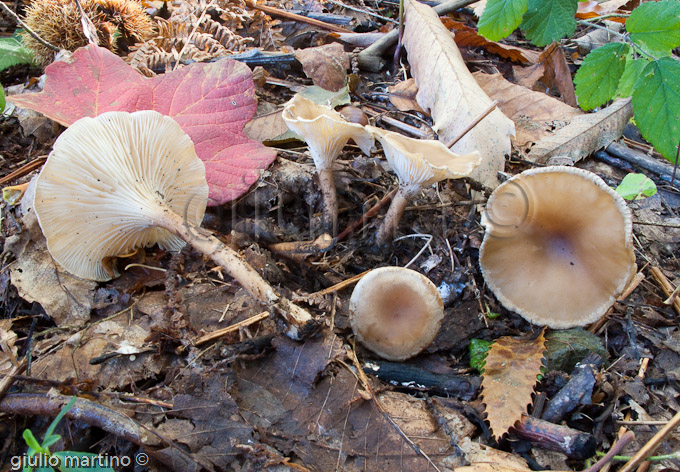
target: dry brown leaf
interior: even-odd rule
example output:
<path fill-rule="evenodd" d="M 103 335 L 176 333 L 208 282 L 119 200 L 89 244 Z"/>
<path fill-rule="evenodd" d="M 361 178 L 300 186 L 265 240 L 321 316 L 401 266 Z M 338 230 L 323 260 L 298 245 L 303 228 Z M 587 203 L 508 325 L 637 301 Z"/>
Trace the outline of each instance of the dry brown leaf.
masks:
<path fill-rule="evenodd" d="M 257 117 L 248 122 L 244 127 L 244 133 L 246 136 L 259 142 L 263 142 L 272 140 L 277 137 L 282 135 L 289 131 L 288 127 L 282 117 L 283 108 Z"/>
<path fill-rule="evenodd" d="M 572 78 L 563 50 L 556 42 L 547 47 L 541 54 L 536 64 L 527 67 L 513 66 L 513 72 L 518 84 L 528 88 L 536 89 L 534 86 L 540 79 L 545 87 L 557 89 L 566 104 L 576 107 L 577 103 Z"/>
<path fill-rule="evenodd" d="M 500 438 L 506 431 L 516 423 L 527 410 L 527 405 L 532 402 L 532 395 L 543 361 L 545 346 L 544 330 L 535 340 L 531 341 L 510 337 L 501 337 L 492 344 L 486 358 L 484 370 L 482 377 L 482 395 L 486 408 L 487 417 L 492 433 L 496 438 Z"/>
<path fill-rule="evenodd" d="M 344 50 L 343 46 L 338 43 L 332 43 L 326 45 L 297 50 L 294 52 L 295 57 L 302 65 L 304 73 L 312 80 L 314 84 L 324 89 L 332 91 L 337 91 L 345 86 L 346 70 L 350 67 L 349 56 Z"/>
<path fill-rule="evenodd" d="M 442 17 L 441 20 L 446 28 L 455 33 L 454 39 L 457 45 L 461 47 L 481 47 L 494 54 L 517 63 L 535 63 L 539 60 L 540 52 L 491 41 L 478 34 L 477 30 L 457 21 L 447 17 Z"/>
<path fill-rule="evenodd" d="M 570 124 L 558 130 L 551 136 L 543 138 L 532 148 L 528 156 L 529 160 L 539 163 L 547 163 L 549 159 L 559 157 L 568 158 L 575 162 L 587 156 L 617 139 L 622 135 L 625 126 L 631 118 L 633 113 L 630 98 L 617 100 L 608 107 L 595 113 L 582 115 L 573 119 Z"/>
<path fill-rule="evenodd" d="M 556 126 L 562 126 L 575 117 L 584 114 L 581 110 L 569 106 L 558 100 L 543 93 L 534 91 L 508 81 L 499 73 L 491 75 L 476 71 L 473 75 L 484 91 L 493 99 L 498 101 L 501 111 L 515 122 L 516 136 L 513 140 L 514 146 L 523 147 L 551 135 Z"/>
<path fill-rule="evenodd" d="M 412 74 L 419 88 L 417 100 L 423 109 L 429 109 L 441 141 L 448 143 L 487 109 L 492 101 L 478 85 L 468 70 L 450 32 L 444 26 L 435 12 L 429 7 L 414 0 L 405 0 L 405 26 L 403 43 L 407 51 Z M 479 150 L 482 157 L 481 165 L 472 173 L 472 177 L 491 187 L 498 185 L 497 172 L 504 169 L 505 157 L 511 150 L 510 137 L 515 134 L 513 122 L 499 110 L 495 109 L 451 148 L 455 153 L 463 154 Z"/>
<path fill-rule="evenodd" d="M 409 111 L 413 110 L 421 112 L 424 112 L 416 100 L 416 97 L 418 90 L 415 80 L 413 78 L 409 78 L 392 86 L 388 87 L 389 99 L 392 104 L 399 110 L 404 111 Z"/>
<path fill-rule="evenodd" d="M 592 1 L 579 2 L 577 11 L 575 18 L 582 19 L 592 18 L 609 14 L 616 12 L 621 7 L 629 2 L 631 0 L 610 0 L 605 2 L 599 3 L 597 1 L 591 0 Z M 625 18 L 612 18 L 613 21 L 625 22 Z"/>
<path fill-rule="evenodd" d="M 8 374 L 17 364 L 17 360 L 18 350 L 16 345 L 17 335 L 13 330 L 11 332 L 12 320 L 8 319 L 0 320 L 0 374 Z"/>

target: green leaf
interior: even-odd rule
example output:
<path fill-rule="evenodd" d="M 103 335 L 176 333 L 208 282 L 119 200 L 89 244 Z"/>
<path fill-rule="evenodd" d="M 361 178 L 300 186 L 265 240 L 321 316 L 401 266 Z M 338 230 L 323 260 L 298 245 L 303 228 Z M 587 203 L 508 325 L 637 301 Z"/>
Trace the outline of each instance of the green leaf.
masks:
<path fill-rule="evenodd" d="M 520 27 L 525 33 L 528 39 L 534 44 L 538 46 L 544 46 L 552 42 L 573 34 L 577 24 L 574 16 L 577 10 L 578 0 L 529 0 L 528 10 L 525 14 Z"/>
<path fill-rule="evenodd" d="M 3 113 L 5 108 L 6 102 L 4 91 L 4 88 L 3 88 L 0 83 L 0 115 Z"/>
<path fill-rule="evenodd" d="M 487 341 L 480 339 L 472 338 L 469 346 L 470 360 L 470 366 L 475 369 L 482 373 L 483 373 L 485 361 L 488 351 L 493 343 L 492 341 Z"/>
<path fill-rule="evenodd" d="M 22 435 L 24 440 L 33 454 L 37 453 L 42 452 L 42 448 L 30 429 L 25 429 Z"/>
<path fill-rule="evenodd" d="M 644 58 L 633 58 L 632 54 L 629 54 L 626 60 L 626 63 L 624 71 L 619 81 L 615 96 L 618 98 L 626 98 L 632 95 L 634 85 L 640 76 L 642 71 L 649 61 Z"/>
<path fill-rule="evenodd" d="M 17 64 L 29 64 L 33 63 L 33 55 L 31 51 L 23 45 L 17 37 L 10 37 L 8 38 L 0 38 L 0 71 L 1 71 Z"/>
<path fill-rule="evenodd" d="M 643 174 L 629 173 L 624 178 L 621 183 L 616 189 L 617 193 L 627 200 L 637 200 L 652 196 L 657 193 L 657 189 L 655 183 Z"/>
<path fill-rule="evenodd" d="M 492 41 L 497 41 L 507 36 L 515 30 L 522 21 L 522 17 L 528 8 L 529 0 L 488 0 L 482 15 L 479 20 L 478 25 L 478 30 L 481 35 Z"/>
<path fill-rule="evenodd" d="M 671 57 L 665 57 L 656 61 L 650 62 L 643 70 L 633 89 L 632 102 L 636 122 L 643 136 L 647 140 L 667 159 L 671 162 L 675 162 L 677 147 L 680 137 L 680 62 Z"/>
<path fill-rule="evenodd" d="M 91 453 L 69 451 L 55 452 L 53 456 L 58 456 L 61 464 L 58 468 L 62 472 L 115 472 L 113 468 L 102 466 L 106 463 L 103 455 L 100 459 L 99 455 Z"/>
<path fill-rule="evenodd" d="M 601 105 L 615 96 L 620 78 L 624 71 L 626 63 L 626 59 L 630 49 L 629 45 L 622 43 L 611 43 L 594 50 L 585 57 L 582 64 L 574 77 L 575 89 L 579 104 L 585 111 Z"/>
<path fill-rule="evenodd" d="M 646 2 L 642 4 L 632 12 L 626 23 L 626 28 L 630 35 L 631 40 L 651 51 L 656 51 L 669 54 L 673 48 L 680 46 L 680 2 L 676 0 L 667 0 L 656 2 Z"/>
<path fill-rule="evenodd" d="M 53 433 L 56 427 L 70 409 L 72 408 L 76 401 L 77 397 L 73 396 L 67 405 L 65 405 L 51 423 L 47 430 L 45 434 L 46 439 L 53 435 Z"/>

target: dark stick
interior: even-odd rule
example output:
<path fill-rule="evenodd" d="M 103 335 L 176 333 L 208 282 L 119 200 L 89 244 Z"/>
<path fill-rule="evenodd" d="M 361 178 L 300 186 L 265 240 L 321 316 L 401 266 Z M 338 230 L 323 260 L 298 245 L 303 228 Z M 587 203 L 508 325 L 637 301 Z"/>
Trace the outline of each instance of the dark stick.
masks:
<path fill-rule="evenodd" d="M 521 420 L 515 423 L 511 430 L 518 436 L 529 441 L 535 445 L 546 449 L 563 453 L 570 458 L 580 460 L 584 460 L 591 457 L 595 454 L 597 444 L 594 436 L 588 433 L 582 432 L 562 425 L 558 425 L 528 416 L 524 416 Z"/>

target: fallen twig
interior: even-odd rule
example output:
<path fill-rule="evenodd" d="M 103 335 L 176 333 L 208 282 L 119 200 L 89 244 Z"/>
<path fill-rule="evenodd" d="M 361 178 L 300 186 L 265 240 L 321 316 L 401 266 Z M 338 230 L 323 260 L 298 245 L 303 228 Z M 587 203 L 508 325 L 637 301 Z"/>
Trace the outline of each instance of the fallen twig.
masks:
<path fill-rule="evenodd" d="M 342 33 L 352 33 L 352 31 L 339 27 L 335 25 L 317 20 L 276 8 L 256 3 L 248 0 L 247 5 L 251 8 L 259 10 L 269 15 L 281 17 L 319 27 L 330 31 Z"/>
<path fill-rule="evenodd" d="M 671 297 L 671 295 L 675 292 L 676 288 L 674 288 L 670 282 L 660 269 L 657 267 L 652 266 L 650 269 L 650 273 L 657 282 L 667 297 Z M 677 314 L 680 315 L 680 298 L 677 296 L 675 296 L 672 301 L 673 307 Z"/>
<path fill-rule="evenodd" d="M 621 472 L 631 472 L 642 462 L 648 457 L 652 455 L 654 452 L 665 439 L 680 423 L 680 411 L 674 415 L 667 425 L 658 432 L 618 471 Z"/>

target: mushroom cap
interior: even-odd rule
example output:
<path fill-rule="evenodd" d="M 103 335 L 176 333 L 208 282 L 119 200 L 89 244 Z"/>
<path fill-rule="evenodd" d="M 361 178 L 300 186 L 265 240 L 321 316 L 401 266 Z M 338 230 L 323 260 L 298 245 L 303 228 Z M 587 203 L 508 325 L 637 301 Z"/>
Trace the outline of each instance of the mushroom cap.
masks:
<path fill-rule="evenodd" d="M 399 267 L 382 267 L 371 271 L 358 282 L 350 299 L 350 321 L 352 329 L 359 341 L 370 350 L 387 360 L 404 360 L 417 354 L 429 345 L 434 339 L 439 329 L 444 314 L 442 300 L 436 287 L 428 278 L 413 270 Z"/>
<path fill-rule="evenodd" d="M 362 125 L 351 123 L 344 119 L 342 115 L 329 107 L 317 104 L 297 93 L 285 106 L 282 113 L 283 118 L 289 128 L 305 140 L 308 146 L 317 170 L 322 170 L 330 168 L 334 160 L 339 154 L 350 138 L 357 144 L 366 155 L 370 155 L 370 151 L 374 144 L 374 140 L 371 134 L 366 131 Z"/>
<path fill-rule="evenodd" d="M 398 177 L 401 185 L 413 192 L 421 188 L 445 179 L 454 179 L 466 177 L 481 163 L 481 155 L 476 151 L 470 154 L 460 155 L 452 152 L 440 141 L 409 138 L 398 133 L 388 131 L 371 126 L 365 128 L 381 142 L 386 158 Z"/>
<path fill-rule="evenodd" d="M 502 304 L 535 324 L 558 328 L 567 328 L 589 324 L 600 318 L 622 292 L 636 270 L 632 240 L 632 222 L 630 212 L 623 199 L 595 174 L 575 167 L 555 166 L 524 171 L 500 185 L 489 198 L 482 221 L 487 229 L 480 250 L 480 265 L 486 283 Z"/>
<path fill-rule="evenodd" d="M 169 209 L 196 226 L 201 223 L 205 211 L 208 195 L 204 164 L 196 155 L 192 141 L 173 119 L 154 111 L 139 111 L 134 113 L 108 112 L 93 118 L 86 117 L 75 122 L 58 137 L 37 181 L 34 207 L 51 255 L 69 272 L 82 278 L 104 281 L 119 275 L 109 259 L 155 243 L 166 250 L 180 250 L 185 242 L 156 224 Z"/>

